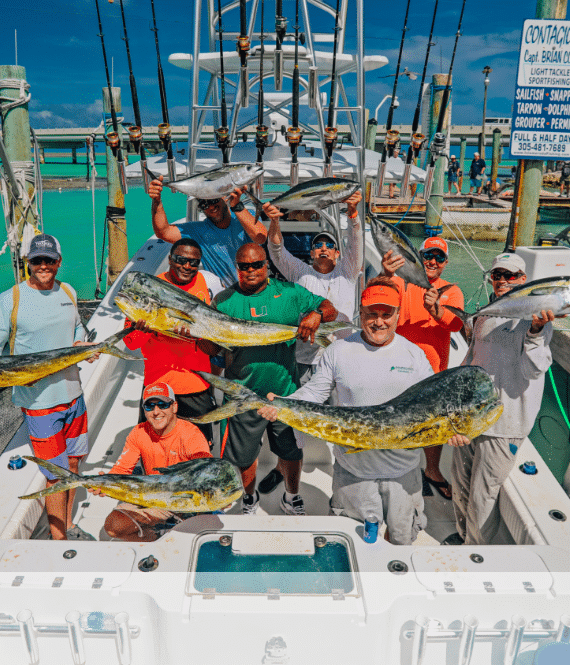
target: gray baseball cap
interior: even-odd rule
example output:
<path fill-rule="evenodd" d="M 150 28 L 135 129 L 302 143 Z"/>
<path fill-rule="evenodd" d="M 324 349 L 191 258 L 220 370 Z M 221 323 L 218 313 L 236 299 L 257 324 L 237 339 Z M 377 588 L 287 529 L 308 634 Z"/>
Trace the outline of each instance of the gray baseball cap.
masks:
<path fill-rule="evenodd" d="M 337 240 L 334 235 L 328 232 L 318 232 L 313 238 L 311 243 L 311 247 L 315 246 L 316 241 L 323 238 L 326 238 L 335 243 L 335 247 L 338 247 L 338 243 Z"/>
<path fill-rule="evenodd" d="M 47 234 L 39 234 L 32 238 L 26 258 L 29 259 L 40 256 L 44 256 L 48 258 L 56 259 L 56 260 L 61 258 L 61 248 L 59 243 L 55 237 Z"/>

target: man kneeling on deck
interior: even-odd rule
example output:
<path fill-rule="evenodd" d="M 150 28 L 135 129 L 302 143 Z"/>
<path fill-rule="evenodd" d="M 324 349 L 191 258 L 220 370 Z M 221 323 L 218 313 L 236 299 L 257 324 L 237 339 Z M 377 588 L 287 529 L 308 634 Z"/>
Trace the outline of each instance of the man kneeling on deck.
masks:
<path fill-rule="evenodd" d="M 371 279 L 361 297 L 360 314 L 362 331 L 334 342 L 326 349 L 313 376 L 305 385 L 288 397 L 323 404 L 330 396 L 334 387 L 337 391 L 338 406 L 369 406 L 381 404 L 395 398 L 413 385 L 433 374 L 433 370 L 423 350 L 396 333 L 401 301 L 401 295 L 396 284 L 389 278 L 382 276 Z M 420 449 L 369 450 L 349 455 L 342 446 L 334 445 L 333 495 L 331 501 L 332 514 L 346 516 L 363 522 L 370 513 L 387 524 L 386 539 L 396 545 L 411 545 L 426 522 L 423 512 L 422 483 L 420 471 Z M 257 412 L 269 420 L 276 419 L 277 409 L 266 405 Z M 455 435 L 447 442 L 453 446 L 469 444 L 469 439 L 461 435 Z M 270 392 L 267 397 L 272 400 L 274 395 Z"/>
<path fill-rule="evenodd" d="M 131 474 L 140 459 L 146 474 L 158 474 L 157 468 L 171 466 L 178 463 L 204 457 L 211 457 L 208 442 L 198 427 L 188 422 L 177 418 L 178 405 L 172 388 L 167 383 L 159 382 L 146 387 L 143 396 L 143 406 L 146 422 L 138 424 L 127 437 L 123 452 L 109 473 L 114 474 Z M 110 537 L 128 541 L 146 542 L 156 540 L 164 530 L 187 518 L 185 513 L 174 513 L 164 509 L 152 507 L 141 507 L 127 503 L 120 503 L 106 519 L 104 527 Z M 104 496 L 100 490 L 88 490 L 94 494 Z"/>

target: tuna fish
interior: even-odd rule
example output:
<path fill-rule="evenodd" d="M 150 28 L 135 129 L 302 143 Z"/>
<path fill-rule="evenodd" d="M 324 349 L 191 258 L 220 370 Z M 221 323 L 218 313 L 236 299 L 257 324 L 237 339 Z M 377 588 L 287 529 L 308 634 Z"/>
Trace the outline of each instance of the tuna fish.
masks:
<path fill-rule="evenodd" d="M 293 326 L 237 319 L 216 310 L 192 295 L 187 293 L 163 280 L 147 274 L 133 271 L 127 275 L 116 298 L 115 302 L 131 321 L 146 320 L 152 329 L 173 337 L 185 338 L 177 334 L 177 329 L 185 326 L 193 337 L 209 340 L 225 348 L 269 345 L 293 339 L 297 336 L 297 328 Z M 341 329 L 353 326 L 349 323 L 343 322 L 321 323 L 315 337 L 315 341 L 319 346 L 326 347 L 331 343 L 327 336 Z"/>
<path fill-rule="evenodd" d="M 347 448 L 350 453 L 368 450 L 417 448 L 444 444 L 455 434 L 462 434 L 472 439 L 488 429 L 501 415 L 503 408 L 498 392 L 486 371 L 477 366 L 466 366 L 446 370 L 430 377 L 409 388 L 397 397 L 381 405 L 365 407 L 337 407 L 277 397 L 272 401 L 258 395 L 241 384 L 203 372 L 198 372 L 204 379 L 229 396 L 229 401 L 221 407 L 191 421 L 199 424 L 212 422 L 267 405 L 276 407 L 278 420 L 302 432 Z"/>
<path fill-rule="evenodd" d="M 19 497 L 21 499 L 35 499 L 56 493 L 79 487 L 101 490 L 105 495 L 125 502 L 147 507 L 155 507 L 177 512 L 211 512 L 225 507 L 239 498 L 244 493 L 240 472 L 229 461 L 211 458 L 202 458 L 179 463 L 165 468 L 155 468 L 161 474 L 141 475 L 128 475 L 114 474 L 81 476 L 49 462 L 27 455 L 25 458 L 38 464 L 62 480 L 48 488 L 32 494 Z"/>
<path fill-rule="evenodd" d="M 115 346 L 130 330 L 126 329 L 93 346 L 82 346 L 63 348 L 35 353 L 0 357 L 0 387 L 29 385 L 41 379 L 89 358 L 98 353 L 104 353 L 130 360 L 140 360 L 139 356 L 126 353 Z"/>

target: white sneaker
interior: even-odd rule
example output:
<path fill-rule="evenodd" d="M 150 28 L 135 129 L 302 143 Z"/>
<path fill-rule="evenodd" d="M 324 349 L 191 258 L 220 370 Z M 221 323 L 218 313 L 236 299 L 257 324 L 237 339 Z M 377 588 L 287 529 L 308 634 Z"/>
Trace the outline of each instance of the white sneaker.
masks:
<path fill-rule="evenodd" d="M 281 501 L 281 507 L 283 511 L 287 514 L 298 516 L 302 516 L 306 515 L 304 503 L 303 498 L 299 495 L 295 495 L 290 504 L 286 499 L 286 494 L 283 494 Z"/>
<path fill-rule="evenodd" d="M 259 504 L 259 494 L 257 489 L 253 495 L 247 494 L 242 495 L 242 513 L 245 515 L 255 515 L 257 511 Z"/>

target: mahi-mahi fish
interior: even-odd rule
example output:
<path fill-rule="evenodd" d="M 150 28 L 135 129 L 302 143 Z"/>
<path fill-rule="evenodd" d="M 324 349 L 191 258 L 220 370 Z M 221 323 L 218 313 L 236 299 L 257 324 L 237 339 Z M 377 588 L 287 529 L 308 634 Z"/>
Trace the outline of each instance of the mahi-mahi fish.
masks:
<path fill-rule="evenodd" d="M 198 298 L 161 279 L 145 273 L 133 271 L 127 275 L 114 301 L 131 321 L 145 320 L 152 329 L 169 336 L 185 339 L 176 332 L 182 327 L 186 328 L 193 337 L 209 340 L 225 348 L 270 345 L 294 339 L 297 335 L 297 328 L 293 326 L 238 319 L 227 315 L 207 305 Z M 352 324 L 344 322 L 321 323 L 315 335 L 315 343 L 324 348 L 331 343 L 327 336 L 341 329 L 352 327 Z"/>
<path fill-rule="evenodd" d="M 186 195 L 202 199 L 215 199 L 228 195 L 235 190 L 251 183 L 263 174 L 264 169 L 256 164 L 236 163 L 222 166 L 202 173 L 198 173 L 183 179 L 172 181 L 163 181 L 162 185 L 168 187 L 173 191 L 180 192 Z M 158 180 L 159 176 L 146 169 L 150 176 Z"/>
<path fill-rule="evenodd" d="M 28 385 L 91 357 L 97 353 L 104 353 L 130 360 L 139 360 L 138 356 L 127 353 L 119 349 L 114 345 L 132 330 L 125 329 L 96 345 L 69 347 L 34 353 L 0 357 L 0 387 Z"/>
<path fill-rule="evenodd" d="M 446 370 L 421 381 L 390 401 L 377 406 L 357 407 L 337 407 L 277 397 L 272 401 L 258 395 L 241 384 L 203 372 L 197 372 L 207 381 L 227 394 L 230 400 L 221 407 L 190 421 L 199 424 L 212 422 L 264 406 L 274 406 L 277 410 L 277 419 L 295 429 L 346 448 L 348 453 L 382 449 L 403 449 L 424 447 L 444 444 L 456 433 L 472 439 L 488 429 L 501 415 L 503 408 L 498 392 L 486 371 L 476 366 L 464 366 Z"/>
<path fill-rule="evenodd" d="M 226 460 L 211 458 L 201 458 L 180 463 L 167 467 L 156 467 L 160 474 L 140 475 L 106 474 L 81 476 L 49 462 L 30 456 L 24 458 L 37 463 L 62 480 L 51 487 L 29 495 L 18 497 L 22 499 L 35 499 L 56 493 L 79 487 L 101 490 L 107 496 L 129 503 L 142 506 L 162 508 L 174 512 L 211 512 L 225 507 L 239 498 L 244 490 L 239 470 Z"/>

